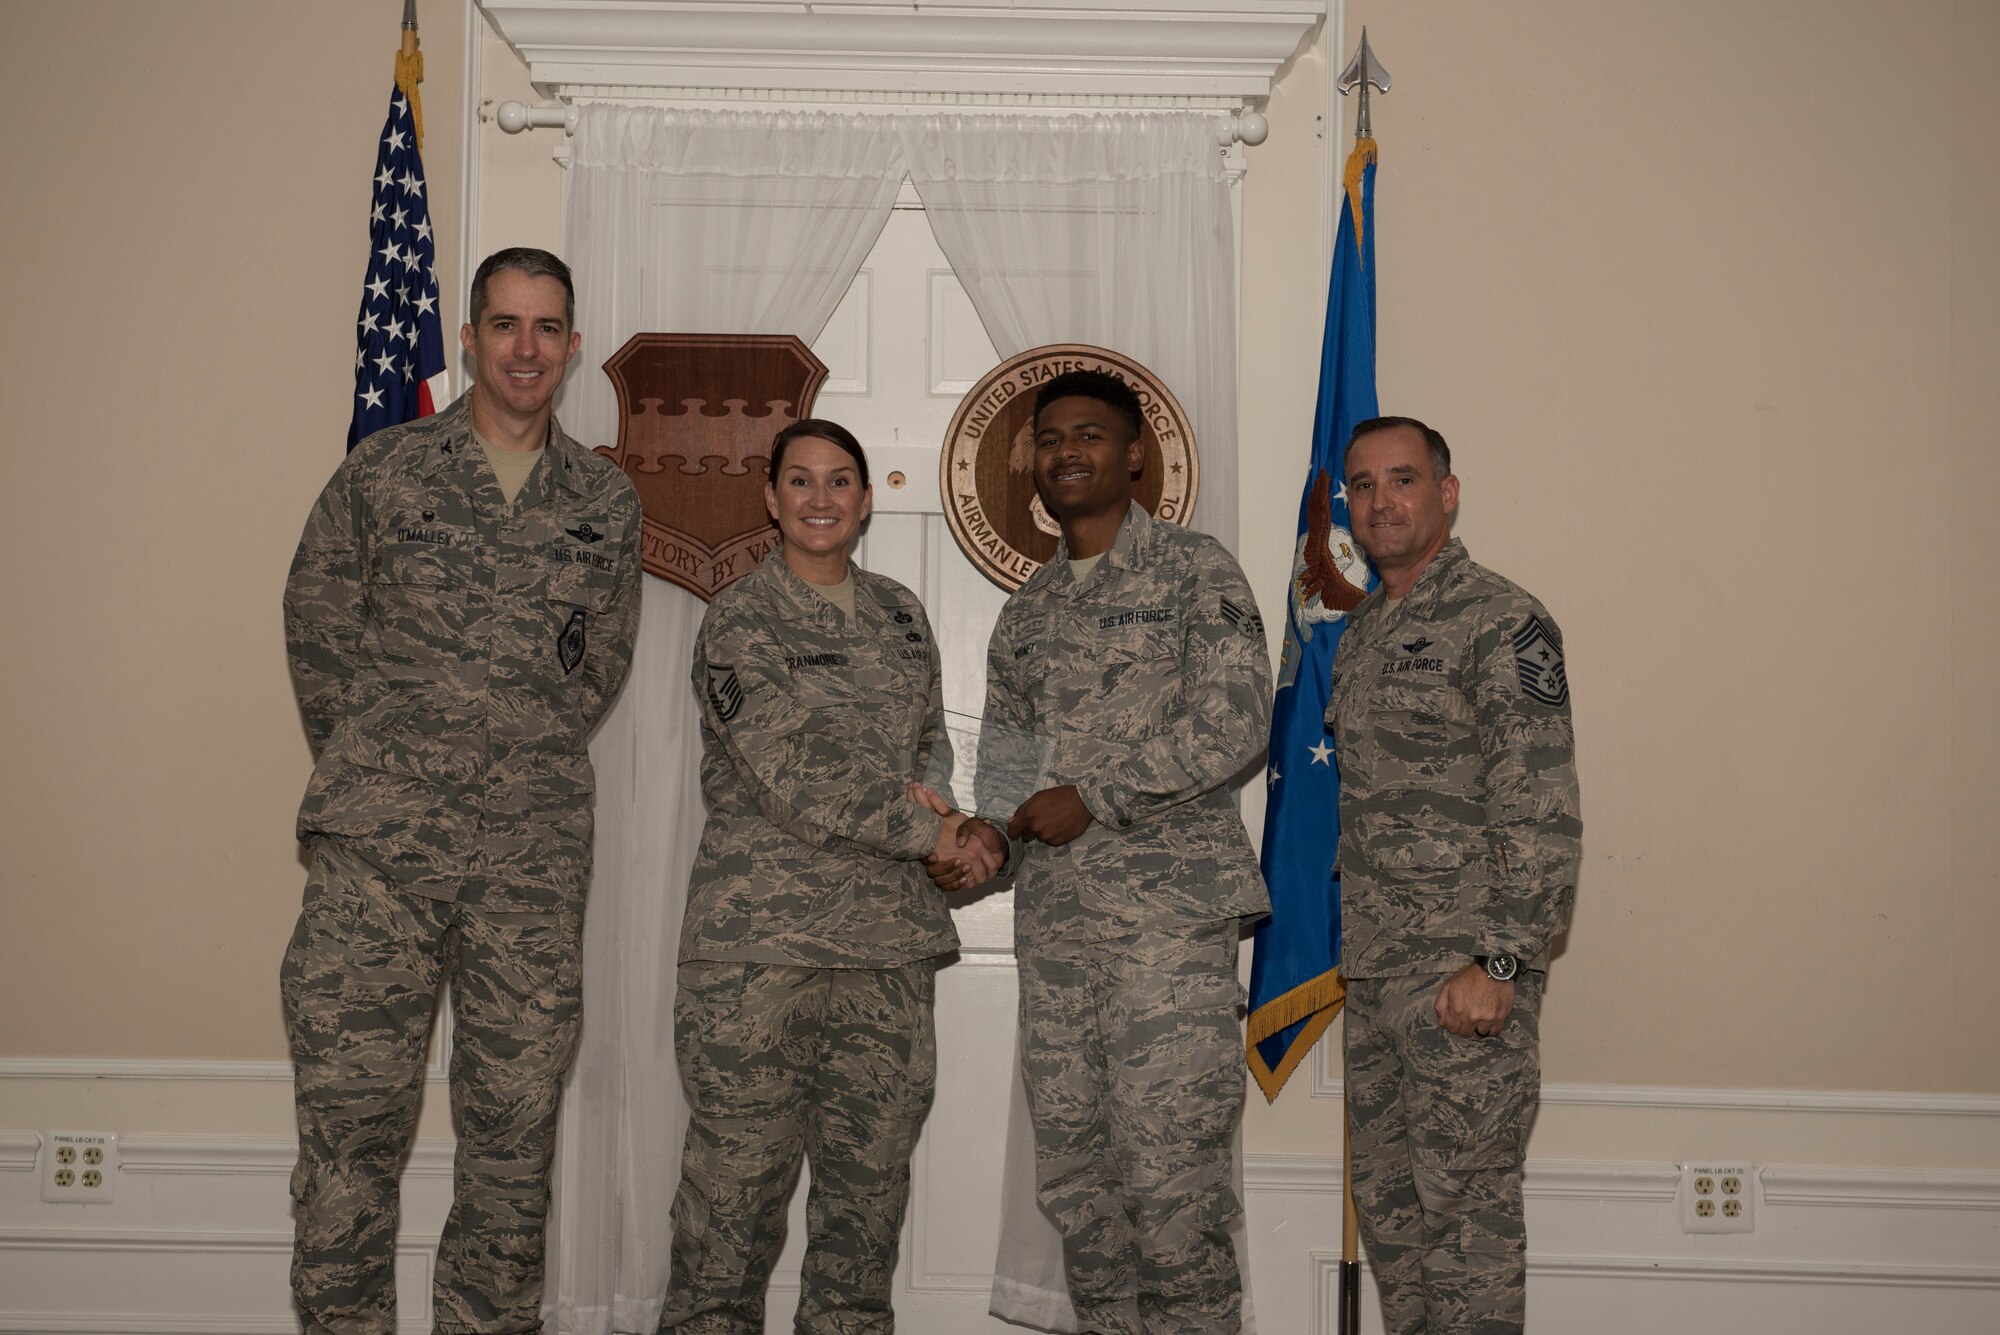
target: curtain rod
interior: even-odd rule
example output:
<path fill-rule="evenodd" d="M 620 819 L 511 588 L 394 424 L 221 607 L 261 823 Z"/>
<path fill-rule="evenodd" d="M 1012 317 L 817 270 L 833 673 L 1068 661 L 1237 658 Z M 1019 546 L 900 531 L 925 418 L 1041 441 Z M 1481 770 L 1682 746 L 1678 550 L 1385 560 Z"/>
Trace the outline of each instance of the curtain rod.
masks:
<path fill-rule="evenodd" d="M 530 107 L 515 99 L 500 103 L 494 113 L 494 120 L 505 133 L 516 134 L 532 128 L 560 128 L 570 135 L 575 133 L 578 108 L 573 105 Z M 1217 119 L 1217 136 L 1220 146 L 1227 148 L 1237 141 L 1254 147 L 1264 142 L 1269 134 L 1268 119 L 1261 113 L 1247 107 L 1229 113 L 1226 120 Z M 1061 111 L 1059 107 L 1049 107 L 1049 111 Z M 1082 112 L 1089 108 L 1073 108 Z"/>

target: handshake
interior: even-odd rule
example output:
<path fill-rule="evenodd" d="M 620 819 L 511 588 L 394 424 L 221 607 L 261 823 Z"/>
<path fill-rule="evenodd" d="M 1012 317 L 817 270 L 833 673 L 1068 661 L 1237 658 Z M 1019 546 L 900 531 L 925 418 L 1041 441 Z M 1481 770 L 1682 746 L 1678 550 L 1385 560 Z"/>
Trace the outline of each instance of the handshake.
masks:
<path fill-rule="evenodd" d="M 926 871 L 940 891 L 972 890 L 990 879 L 1008 859 L 1008 837 L 1037 840 L 1057 847 L 1068 843 L 1083 833 L 1094 820 L 1073 784 L 1036 792 L 1016 810 L 1004 835 L 986 820 L 956 811 L 940 795 L 921 783 L 912 781 L 907 792 L 912 801 L 944 817 L 944 826 L 936 846 L 926 859 Z"/>

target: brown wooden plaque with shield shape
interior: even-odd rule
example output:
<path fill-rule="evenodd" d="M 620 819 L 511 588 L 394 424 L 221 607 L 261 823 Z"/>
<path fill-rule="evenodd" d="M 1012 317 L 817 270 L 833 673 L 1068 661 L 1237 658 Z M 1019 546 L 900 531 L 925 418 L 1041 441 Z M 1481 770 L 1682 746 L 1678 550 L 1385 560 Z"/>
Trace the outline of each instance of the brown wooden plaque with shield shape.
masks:
<path fill-rule="evenodd" d="M 1135 360 L 1104 348 L 1076 343 L 1036 347 L 1003 361 L 964 397 L 947 433 L 940 462 L 940 490 L 952 535 L 973 564 L 1003 589 L 1015 590 L 1055 554 L 1061 528 L 1038 499 L 1033 473 L 1033 407 L 1037 389 L 1057 375 L 1076 370 L 1106 371 L 1134 389 L 1143 409 L 1144 465 L 1134 481 L 1134 498 L 1158 519 L 1185 525 L 1194 505 L 1199 477 L 1198 454 L 1188 418 L 1164 382 Z"/>
<path fill-rule="evenodd" d="M 708 600 L 734 580 L 750 572 L 779 541 L 763 498 L 772 438 L 784 427 L 807 416 L 828 370 L 797 336 L 644 333 L 635 335 L 603 365 L 619 395 L 619 444 L 597 450 L 618 463 L 635 485 L 643 505 L 642 562 L 646 570 Z"/>

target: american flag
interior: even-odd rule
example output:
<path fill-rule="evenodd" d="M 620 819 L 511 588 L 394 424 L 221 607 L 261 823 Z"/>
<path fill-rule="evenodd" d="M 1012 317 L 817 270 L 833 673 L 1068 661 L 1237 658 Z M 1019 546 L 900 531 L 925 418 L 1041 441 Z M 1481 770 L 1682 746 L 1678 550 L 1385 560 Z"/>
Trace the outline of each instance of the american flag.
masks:
<path fill-rule="evenodd" d="M 439 308 L 439 288 L 434 269 L 434 243 L 425 182 L 410 103 L 400 88 L 394 86 L 379 146 L 370 213 L 371 251 L 358 321 L 354 405 L 347 445 L 349 449 L 375 431 L 431 414 L 449 402 L 449 374 Z"/>

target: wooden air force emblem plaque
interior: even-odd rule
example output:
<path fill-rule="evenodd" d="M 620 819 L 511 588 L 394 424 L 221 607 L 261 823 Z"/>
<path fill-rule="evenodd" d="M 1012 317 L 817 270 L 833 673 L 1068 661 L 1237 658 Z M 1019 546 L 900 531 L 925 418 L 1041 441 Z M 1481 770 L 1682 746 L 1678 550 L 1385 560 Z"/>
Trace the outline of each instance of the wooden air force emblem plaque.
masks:
<path fill-rule="evenodd" d="M 1015 590 L 1055 554 L 1061 528 L 1039 500 L 1033 476 L 1033 408 L 1036 391 L 1055 376 L 1077 370 L 1103 371 L 1128 384 L 1142 405 L 1144 464 L 1134 483 L 1134 498 L 1158 519 L 1185 525 L 1196 498 L 1199 466 L 1196 446 L 1187 416 L 1163 382 L 1135 360 L 1103 348 L 1079 344 L 1057 344 L 1030 349 L 999 364 L 965 396 L 950 425 L 941 456 L 940 489 L 948 524 L 961 549 L 979 570 L 1004 589 Z"/>
<path fill-rule="evenodd" d="M 618 394 L 620 412 L 618 446 L 597 450 L 619 464 L 636 488 L 643 504 L 642 563 L 646 570 L 708 600 L 734 580 L 750 572 L 779 541 L 763 500 L 770 446 L 776 432 L 807 415 L 828 370 L 799 338 L 792 336 L 643 333 L 634 336 L 603 365 Z"/>

